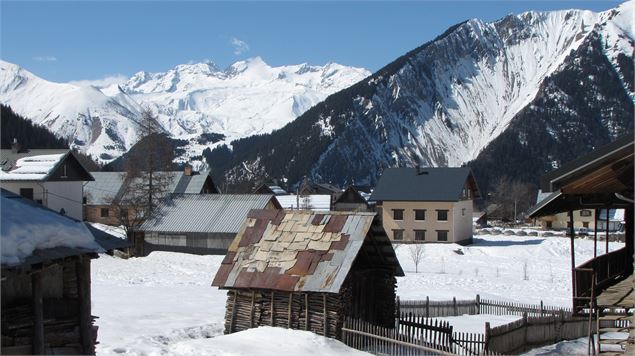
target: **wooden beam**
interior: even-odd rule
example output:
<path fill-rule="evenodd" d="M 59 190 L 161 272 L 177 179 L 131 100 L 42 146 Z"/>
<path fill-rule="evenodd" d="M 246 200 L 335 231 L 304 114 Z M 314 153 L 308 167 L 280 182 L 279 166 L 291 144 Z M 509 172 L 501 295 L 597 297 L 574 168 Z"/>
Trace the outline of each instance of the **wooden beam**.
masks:
<path fill-rule="evenodd" d="M 323 293 L 322 295 L 323 299 L 323 323 L 324 329 L 323 333 L 325 337 L 328 337 L 328 318 L 327 311 L 326 294 Z"/>
<path fill-rule="evenodd" d="M 593 257 L 596 258 L 597 256 L 597 239 L 598 221 L 598 217 L 600 209 L 596 208 L 594 210 L 594 252 Z"/>
<path fill-rule="evenodd" d="M 575 261 L 575 257 L 574 242 L 575 234 L 573 214 L 573 210 L 569 210 L 570 234 L 570 247 L 571 259 L 572 291 L 573 314 L 577 313 L 576 309 L 575 296 L 576 298 L 575 281 L 575 267 L 576 269 Z"/>
<path fill-rule="evenodd" d="M 80 255 L 77 257 L 76 264 L 76 269 L 78 289 L 79 306 L 80 332 L 82 348 L 84 354 L 94 354 L 94 350 L 92 330 L 91 305 L 91 285 L 90 262 L 90 257 Z"/>
<path fill-rule="evenodd" d="M 43 306 L 42 293 L 42 272 L 40 268 L 31 274 L 32 299 L 33 317 L 33 332 L 32 351 L 34 355 L 41 355 L 45 353 L 44 344 Z"/>

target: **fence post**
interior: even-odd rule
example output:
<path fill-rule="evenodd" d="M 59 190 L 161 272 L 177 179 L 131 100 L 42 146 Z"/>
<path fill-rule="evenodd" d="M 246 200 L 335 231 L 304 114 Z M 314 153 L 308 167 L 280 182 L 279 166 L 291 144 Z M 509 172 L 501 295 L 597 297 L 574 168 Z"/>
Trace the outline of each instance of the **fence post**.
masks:
<path fill-rule="evenodd" d="M 543 306 L 543 302 L 541 299 L 540 304 L 540 315 L 542 318 L 543 314 L 543 310 L 544 304 Z"/>
<path fill-rule="evenodd" d="M 456 297 L 453 297 L 453 315 L 456 316 L 458 315 L 457 310 Z"/>
<path fill-rule="evenodd" d="M 480 314 L 480 296 L 478 293 L 476 296 L 476 314 Z"/>
<path fill-rule="evenodd" d="M 486 354 L 489 350 L 490 332 L 490 322 L 486 322 L 485 325 L 484 344 L 484 353 Z"/>
<path fill-rule="evenodd" d="M 429 298 L 430 297 L 426 296 L 426 315 L 424 316 L 429 317 L 430 317 L 429 310 Z"/>
<path fill-rule="evenodd" d="M 523 320 L 524 336 L 524 344 L 526 348 L 526 346 L 528 342 L 527 333 L 528 335 L 528 321 L 527 312 L 523 312 L 522 316 Z"/>

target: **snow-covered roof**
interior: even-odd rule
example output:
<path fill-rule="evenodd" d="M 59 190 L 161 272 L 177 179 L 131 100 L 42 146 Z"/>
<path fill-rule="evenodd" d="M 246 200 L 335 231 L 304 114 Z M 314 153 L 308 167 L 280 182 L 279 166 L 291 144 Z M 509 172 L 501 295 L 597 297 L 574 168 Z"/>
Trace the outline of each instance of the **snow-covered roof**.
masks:
<path fill-rule="evenodd" d="M 617 221 L 621 222 L 625 220 L 624 219 L 625 209 L 609 209 L 608 212 L 608 216 L 610 221 Z M 601 209 L 598 216 L 598 220 L 603 221 L 606 219 L 607 214 L 607 210 L 605 209 Z"/>
<path fill-rule="evenodd" d="M 1 225 L 0 230 L 1 266 L 13 266 L 21 264 L 38 250 L 43 250 L 63 247 L 78 249 L 77 254 L 81 251 L 90 252 L 97 252 L 102 250 L 84 223 L 59 214 L 34 202 L 2 189 L 0 204 Z"/>
<path fill-rule="evenodd" d="M 0 180 L 35 180 L 40 181 L 45 180 L 54 169 L 64 158 L 68 154 L 68 150 L 66 153 L 62 153 L 39 155 L 28 156 L 17 159 L 9 171 L 0 171 Z"/>
<path fill-rule="evenodd" d="M 322 211 L 326 211 L 330 210 L 331 199 L 330 195 L 286 195 L 282 196 L 275 196 L 278 202 L 283 209 L 287 209 L 298 210 L 298 201 L 299 203 L 299 209 L 305 210 Z"/>

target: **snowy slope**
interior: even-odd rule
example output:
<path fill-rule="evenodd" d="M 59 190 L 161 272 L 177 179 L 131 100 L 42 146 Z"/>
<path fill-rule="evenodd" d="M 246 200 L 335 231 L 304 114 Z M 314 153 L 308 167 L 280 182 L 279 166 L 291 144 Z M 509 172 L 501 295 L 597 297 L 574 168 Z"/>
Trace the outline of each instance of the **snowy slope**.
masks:
<path fill-rule="evenodd" d="M 144 108 L 149 107 L 157 114 L 164 128 L 176 138 L 189 140 L 186 156 L 200 155 L 208 143 L 198 144 L 198 140 L 203 133 L 219 133 L 231 140 L 255 134 L 267 133 L 288 123 L 331 94 L 357 82 L 370 74 L 366 69 L 348 67 L 333 63 L 320 66 L 303 65 L 271 67 L 258 57 L 236 63 L 222 71 L 209 62 L 181 65 L 163 73 L 137 73 L 124 83 L 103 88 L 48 82 L 13 64 L 0 61 L 0 102 L 10 106 L 18 113 L 40 124 L 48 126 L 54 133 L 70 140 L 73 144 L 102 161 L 109 161 L 127 151 L 138 140 L 134 122 Z"/>
<path fill-rule="evenodd" d="M 136 131 L 134 123 L 139 114 L 140 107 L 123 93 L 118 97 L 108 97 L 97 88 L 89 86 L 85 87 L 68 84 L 48 82 L 13 64 L 0 60 L 0 103 L 10 106 L 17 113 L 47 128 L 54 133 L 65 138 L 75 146 L 82 148 L 87 153 L 102 160 L 108 160 L 117 156 L 131 147 L 136 142 Z"/>
<path fill-rule="evenodd" d="M 632 82 L 633 20 L 633 1 L 614 9 L 600 13 L 578 10 L 531 12 L 507 16 L 498 21 L 488 23 L 475 19 L 456 25 L 437 38 L 402 56 L 365 80 L 346 90 L 333 95 L 286 127 L 270 136 L 245 143 L 256 148 L 236 147 L 225 177 L 231 184 L 252 180 L 254 175 L 288 178 L 292 183 L 307 174 L 315 179 L 339 184 L 375 182 L 379 173 L 386 167 L 423 165 L 432 166 L 459 166 L 476 158 L 492 141 L 507 130 L 511 122 L 524 110 L 530 107 L 545 89 L 547 79 L 560 72 L 564 65 L 574 65 L 579 59 L 570 55 L 587 56 L 582 52 L 575 52 L 584 44 L 589 45 L 596 36 L 602 39 L 602 58 L 591 58 L 595 61 L 609 60 L 611 69 L 623 78 L 620 87 L 602 88 L 601 96 L 625 90 L 633 98 Z M 557 105 L 572 111 L 578 110 L 584 101 L 563 95 Z M 618 122 L 608 136 L 600 139 L 611 141 L 622 128 L 623 115 L 611 118 Z M 617 108 L 607 101 L 602 114 L 629 108 L 621 102 Z M 297 154 L 279 157 L 285 145 L 298 146 Z M 605 122 L 599 122 L 593 135 L 604 135 Z M 280 170 L 280 161 L 290 162 Z M 588 88 L 578 88 L 578 94 L 584 93 Z M 249 167 L 251 172 L 241 169 L 240 164 Z M 312 134 L 306 139 L 307 126 Z M 593 119 L 600 120 L 593 112 Z"/>

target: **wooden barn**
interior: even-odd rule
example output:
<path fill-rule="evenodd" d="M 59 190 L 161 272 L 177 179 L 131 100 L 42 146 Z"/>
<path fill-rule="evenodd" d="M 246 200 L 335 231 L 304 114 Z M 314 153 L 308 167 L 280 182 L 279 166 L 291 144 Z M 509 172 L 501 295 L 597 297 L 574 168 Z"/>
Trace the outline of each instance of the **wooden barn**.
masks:
<path fill-rule="evenodd" d="M 345 317 L 353 317 L 386 327 L 395 327 L 395 277 L 404 275 L 391 244 L 380 225 L 373 223 L 376 214 L 365 212 L 332 212 L 252 210 L 231 245 L 216 275 L 212 285 L 228 291 L 225 325 L 225 333 L 231 333 L 264 325 L 306 330 L 330 337 L 340 338 L 342 325 Z"/>
<path fill-rule="evenodd" d="M 1 281 L 1 354 L 94 354 L 98 328 L 93 325 L 91 310 L 90 262 L 103 250 L 98 241 L 82 222 L 63 216 L 32 201 L 2 189 L 1 204 L 1 235 L 2 242 Z"/>

